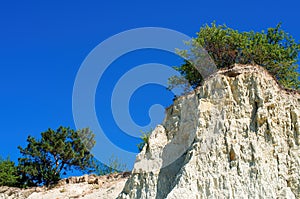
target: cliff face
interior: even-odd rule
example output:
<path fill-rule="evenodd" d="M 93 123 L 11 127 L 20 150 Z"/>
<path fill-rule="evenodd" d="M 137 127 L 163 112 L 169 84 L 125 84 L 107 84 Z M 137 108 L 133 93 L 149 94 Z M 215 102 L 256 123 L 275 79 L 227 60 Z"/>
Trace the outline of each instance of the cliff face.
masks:
<path fill-rule="evenodd" d="M 232 69 L 220 71 L 208 78 L 203 85 L 188 95 L 179 98 L 174 101 L 174 105 L 167 109 L 166 117 L 162 125 L 157 126 L 150 136 L 149 142 L 137 157 L 132 174 L 118 198 L 207 198 L 300 198 L 300 94 L 281 89 L 276 82 L 264 69 L 254 66 L 241 66 L 237 65 Z"/>

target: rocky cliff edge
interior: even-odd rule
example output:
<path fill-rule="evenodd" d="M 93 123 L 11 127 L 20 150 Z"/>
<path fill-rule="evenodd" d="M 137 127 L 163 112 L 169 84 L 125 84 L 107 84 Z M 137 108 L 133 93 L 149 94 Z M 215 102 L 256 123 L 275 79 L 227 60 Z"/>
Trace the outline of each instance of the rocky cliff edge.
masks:
<path fill-rule="evenodd" d="M 233 68 L 219 71 L 208 78 L 201 87 L 190 93 L 175 100 L 173 105 L 166 110 L 166 116 L 163 123 L 157 126 L 151 135 L 148 143 L 137 157 L 131 177 L 127 181 L 119 199 L 142 198 L 170 199 L 183 198 L 283 198 L 300 198 L 300 96 L 297 92 L 286 90 L 280 87 L 271 75 L 264 68 L 257 66 L 247 66 L 235 65 Z"/>

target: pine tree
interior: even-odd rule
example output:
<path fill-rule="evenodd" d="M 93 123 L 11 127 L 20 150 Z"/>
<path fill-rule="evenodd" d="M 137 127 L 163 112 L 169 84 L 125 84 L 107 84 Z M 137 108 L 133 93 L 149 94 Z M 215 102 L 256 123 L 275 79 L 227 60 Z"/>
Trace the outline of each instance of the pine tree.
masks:
<path fill-rule="evenodd" d="M 95 144 L 94 135 L 89 129 L 84 129 L 79 131 L 75 131 L 69 128 L 63 127 L 59 127 L 56 131 L 49 128 L 49 129 L 41 134 L 41 139 L 37 140 L 33 137 L 29 136 L 27 140 L 28 143 L 26 148 L 18 147 L 23 157 L 19 159 L 19 170 L 22 176 L 23 185 L 28 186 L 44 184 L 47 185 L 54 184 L 60 180 L 62 174 L 74 168 L 83 171 L 92 171 L 94 167 L 93 164 L 93 156 L 90 151 Z"/>

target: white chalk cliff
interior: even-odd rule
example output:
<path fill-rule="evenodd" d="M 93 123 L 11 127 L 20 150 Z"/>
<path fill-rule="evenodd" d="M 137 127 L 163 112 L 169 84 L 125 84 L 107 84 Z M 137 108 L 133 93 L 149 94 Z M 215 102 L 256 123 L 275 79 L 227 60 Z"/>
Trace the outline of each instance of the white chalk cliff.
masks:
<path fill-rule="evenodd" d="M 173 105 L 166 110 L 166 117 L 163 123 L 155 128 L 150 137 L 149 142 L 137 157 L 132 174 L 127 181 L 123 190 L 118 197 L 119 199 L 144 198 L 168 199 L 233 198 L 300 198 L 300 94 L 294 91 L 289 91 L 281 88 L 267 71 L 257 66 L 243 66 L 235 65 L 233 69 L 220 70 L 208 78 L 203 85 L 191 93 L 175 100 Z"/>

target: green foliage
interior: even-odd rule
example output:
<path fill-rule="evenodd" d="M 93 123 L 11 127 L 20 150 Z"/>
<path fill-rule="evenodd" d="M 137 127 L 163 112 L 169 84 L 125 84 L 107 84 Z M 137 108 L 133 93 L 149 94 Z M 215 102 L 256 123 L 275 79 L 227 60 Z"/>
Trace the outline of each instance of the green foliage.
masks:
<path fill-rule="evenodd" d="M 12 161 L 8 158 L 5 160 L 3 160 L 0 156 L 0 186 L 17 186 L 19 179 L 18 170 L 13 161 Z"/>
<path fill-rule="evenodd" d="M 127 170 L 127 166 L 126 164 L 121 162 L 121 160 L 113 155 L 112 155 L 109 160 L 108 166 L 101 163 L 98 163 L 98 164 L 96 168 L 96 174 L 99 175 L 104 175 L 114 173 L 125 171 Z"/>
<path fill-rule="evenodd" d="M 94 134 L 89 129 L 85 129 L 77 131 L 64 127 L 60 127 L 56 130 L 49 129 L 41 134 L 41 139 L 38 140 L 30 136 L 26 139 L 28 143 L 26 148 L 18 147 L 23 157 L 19 159 L 19 163 L 18 167 L 22 177 L 21 179 L 24 186 L 28 186 L 44 184 L 47 185 L 55 184 L 61 177 L 62 173 L 74 168 L 83 171 L 93 171 L 93 156 L 90 152 L 91 148 L 95 145 Z"/>
<path fill-rule="evenodd" d="M 202 46 L 210 56 L 214 62 L 217 68 L 231 67 L 234 63 L 245 64 L 256 64 L 265 67 L 278 81 L 282 85 L 287 88 L 298 89 L 300 88 L 299 74 L 297 71 L 298 54 L 300 50 L 300 44 L 296 43 L 292 36 L 281 29 L 281 24 L 279 24 L 274 28 L 270 28 L 265 32 L 256 32 L 252 31 L 248 32 L 240 32 L 227 27 L 226 25 L 221 25 L 217 26 L 214 22 L 211 26 L 207 25 L 203 26 L 197 34 L 197 38 L 194 38 L 190 43 L 191 50 L 189 55 L 186 51 L 181 51 L 180 54 L 186 54 L 186 59 L 184 64 L 174 68 L 180 72 L 183 77 L 187 79 L 191 86 L 194 88 L 200 85 L 203 80 L 203 78 L 195 67 L 200 67 L 191 65 L 190 60 L 194 60 L 197 55 L 198 45 Z M 171 89 L 172 87 L 182 84 L 182 81 L 176 81 L 174 78 L 169 80 Z M 206 64 L 207 60 L 204 59 L 201 67 Z"/>
<path fill-rule="evenodd" d="M 168 79 L 168 89 L 171 90 L 176 87 L 180 87 L 183 91 L 183 93 L 187 93 L 190 91 L 190 87 L 195 88 L 200 85 L 203 80 L 203 78 L 199 72 L 197 70 L 189 61 L 185 60 L 185 63 L 178 67 L 172 67 L 176 70 L 179 71 L 182 76 L 178 77 L 179 76 L 173 76 Z"/>
<path fill-rule="evenodd" d="M 151 130 L 150 130 L 146 132 L 141 131 L 142 135 L 140 138 L 142 139 L 142 142 L 138 144 L 137 145 L 139 152 L 141 152 L 144 146 L 147 144 L 148 147 L 149 139 L 149 138 L 153 130 L 152 128 Z"/>

